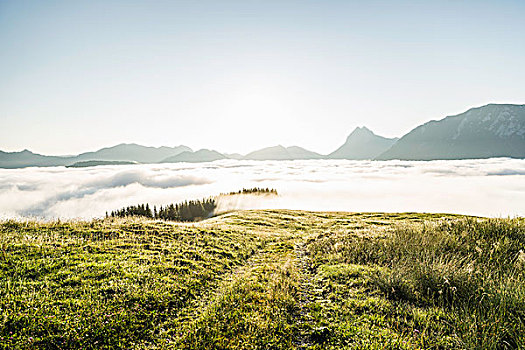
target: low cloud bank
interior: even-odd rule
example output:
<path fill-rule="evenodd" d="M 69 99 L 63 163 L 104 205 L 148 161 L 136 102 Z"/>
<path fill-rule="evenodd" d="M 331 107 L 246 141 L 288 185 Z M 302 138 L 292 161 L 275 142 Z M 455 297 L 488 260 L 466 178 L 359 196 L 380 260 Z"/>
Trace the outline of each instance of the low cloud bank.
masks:
<path fill-rule="evenodd" d="M 77 169 L 60 167 L 50 168 L 0 169 L 0 217 L 75 218 L 89 218 L 102 216 L 107 212 L 127 205 L 147 202 L 156 205 L 163 205 L 189 199 L 196 199 L 238 190 L 244 187 L 270 187 L 279 190 L 279 197 L 245 196 L 220 200 L 220 210 L 275 208 L 314 210 L 446 212 L 491 216 L 504 216 L 525 215 L 525 160 L 498 158 L 499 159 L 419 162 L 413 161 L 355 161 L 333 160 L 283 161 L 234 161 L 230 160 L 198 164 L 186 164 L 107 166 Z"/>
<path fill-rule="evenodd" d="M 214 212 L 215 215 L 224 213 L 236 210 L 257 209 L 271 208 L 276 206 L 280 202 L 278 196 L 274 194 L 236 194 L 234 195 L 219 195 L 216 200 L 216 204 L 217 206 Z"/>
<path fill-rule="evenodd" d="M 197 186 L 211 183 L 210 180 L 190 174 L 180 174 L 176 172 L 163 172 L 137 166 L 133 169 L 116 166 L 84 169 L 52 168 L 36 168 L 9 170 L 0 170 L 0 215 L 9 217 L 64 218 L 89 218 L 103 215 L 105 211 L 113 209 L 113 203 L 118 195 L 126 205 L 135 198 L 154 190 L 170 190 L 193 185 Z"/>

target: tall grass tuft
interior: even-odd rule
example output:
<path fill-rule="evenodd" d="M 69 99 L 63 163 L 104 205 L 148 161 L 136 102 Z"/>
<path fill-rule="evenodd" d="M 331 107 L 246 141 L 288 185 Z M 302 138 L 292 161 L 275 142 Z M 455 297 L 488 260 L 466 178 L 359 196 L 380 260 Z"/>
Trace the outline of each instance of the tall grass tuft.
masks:
<path fill-rule="evenodd" d="M 343 237 L 333 237 L 331 243 L 323 242 L 313 243 L 311 250 L 318 259 L 329 258 L 352 264 L 374 265 L 379 267 L 373 281 L 376 287 L 393 302 L 408 303 L 420 307 L 438 307 L 454 317 L 450 326 L 460 348 L 511 349 L 525 347 L 525 219 L 494 219 L 460 218 L 414 224 L 404 224 L 376 236 L 351 233 Z"/>

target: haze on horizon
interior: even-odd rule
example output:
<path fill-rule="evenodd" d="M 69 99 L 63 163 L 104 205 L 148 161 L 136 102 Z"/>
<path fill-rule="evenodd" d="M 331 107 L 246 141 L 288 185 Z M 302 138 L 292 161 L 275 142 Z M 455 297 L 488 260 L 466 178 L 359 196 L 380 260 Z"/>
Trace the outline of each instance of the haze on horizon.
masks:
<path fill-rule="evenodd" d="M 379 135 L 390 137 L 400 136 L 423 122 L 463 112 L 469 108 L 490 103 L 525 103 L 522 83 L 525 79 L 525 1 L 444 1 L 439 3 L 422 1 L 219 1 L 16 1 L 2 0 L 0 6 L 0 151 L 17 151 L 26 149 L 45 154 L 71 154 L 94 150 L 124 142 L 153 146 L 185 144 L 195 149 L 210 148 L 225 152 L 247 153 L 259 148 L 278 144 L 301 146 L 320 153 L 328 153 L 338 147 L 355 127 L 365 125 Z"/>

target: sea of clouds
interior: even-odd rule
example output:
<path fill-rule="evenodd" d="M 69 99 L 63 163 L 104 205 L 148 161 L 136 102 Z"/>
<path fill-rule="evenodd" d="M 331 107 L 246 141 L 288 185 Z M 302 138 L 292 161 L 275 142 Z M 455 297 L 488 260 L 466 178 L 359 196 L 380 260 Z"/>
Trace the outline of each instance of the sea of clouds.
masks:
<path fill-rule="evenodd" d="M 495 158 L 484 160 L 427 161 L 355 161 L 333 160 L 281 161 L 239 161 L 231 160 L 194 164 L 169 164 L 105 166 L 85 168 L 52 167 L 48 168 L 0 169 L 0 218 L 25 217 L 49 219 L 90 218 L 104 216 L 106 212 L 132 204 L 147 203 L 158 206 L 190 199 L 196 199 L 251 187 L 270 187 L 278 190 L 279 197 L 248 198 L 220 204 L 229 209 L 248 209 L 277 208 L 330 211 L 433 212 L 469 214 L 494 217 L 525 216 L 525 160 Z"/>

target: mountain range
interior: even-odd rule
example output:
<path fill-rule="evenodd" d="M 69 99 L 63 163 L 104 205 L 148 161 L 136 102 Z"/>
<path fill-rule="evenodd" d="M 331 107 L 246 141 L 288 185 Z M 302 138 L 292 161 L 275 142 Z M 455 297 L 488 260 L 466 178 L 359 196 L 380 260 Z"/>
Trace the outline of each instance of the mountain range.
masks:
<path fill-rule="evenodd" d="M 47 156 L 34 153 L 28 150 L 24 150 L 20 152 L 6 152 L 0 151 L 0 168 L 20 168 L 34 166 L 38 166 L 42 167 L 49 166 L 76 166 L 87 161 L 100 161 L 97 165 L 105 165 L 105 162 L 124 162 L 147 163 L 158 163 L 169 157 L 177 155 L 184 152 L 192 151 L 189 147 L 185 146 L 167 147 L 150 147 L 134 144 L 120 144 L 115 146 L 101 149 L 95 152 L 90 152 L 84 153 L 74 156 Z"/>
<path fill-rule="evenodd" d="M 402 137 L 391 147 L 375 159 L 382 160 L 396 159 L 407 160 L 463 159 L 500 157 L 525 158 L 525 105 L 512 105 L 490 104 L 485 106 L 471 109 L 458 115 L 450 116 L 438 121 L 431 121 L 417 127 Z"/>
<path fill-rule="evenodd" d="M 285 147 L 280 145 L 257 150 L 246 155 L 234 154 L 223 154 L 213 150 L 202 149 L 195 152 L 187 146 L 165 147 L 150 147 L 134 144 L 122 144 L 73 156 L 46 156 L 26 150 L 19 152 L 0 152 L 0 168 L 20 168 L 32 166 L 76 166 L 118 164 L 147 163 L 204 162 L 226 159 L 265 160 L 288 160 L 313 159 L 390 160 L 394 159 L 409 160 L 465 159 L 500 157 L 525 158 L 525 105 L 497 104 L 491 104 L 484 106 L 470 109 L 466 112 L 436 121 L 431 121 L 419 126 L 400 138 L 386 138 L 375 134 L 365 127 L 358 127 L 350 134 L 343 145 L 328 155 L 322 155 L 297 146 Z"/>

